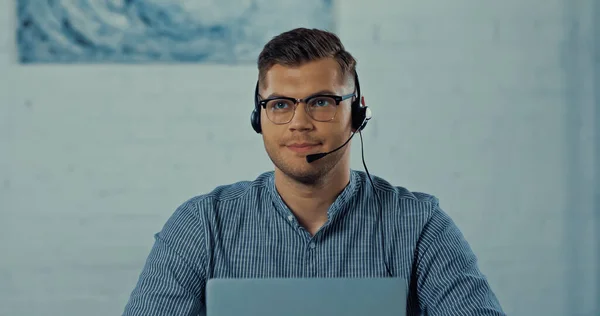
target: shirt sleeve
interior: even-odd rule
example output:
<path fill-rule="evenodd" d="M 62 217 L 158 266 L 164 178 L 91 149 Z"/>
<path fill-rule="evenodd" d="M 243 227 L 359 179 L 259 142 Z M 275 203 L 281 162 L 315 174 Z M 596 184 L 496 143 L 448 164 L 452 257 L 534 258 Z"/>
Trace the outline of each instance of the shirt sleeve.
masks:
<path fill-rule="evenodd" d="M 155 235 L 155 242 L 147 258 L 136 285 L 132 292 L 124 310 L 123 316 L 145 316 L 149 315 L 158 316 L 185 316 L 198 315 L 204 310 L 204 296 L 206 249 L 204 228 L 199 219 L 196 203 L 189 201 L 178 208 L 166 223 L 161 231 Z"/>
<path fill-rule="evenodd" d="M 478 267 L 477 259 L 462 233 L 449 216 L 440 209 L 438 200 L 434 198 L 432 216 L 423 229 L 417 252 L 417 289 L 420 305 L 425 314 L 434 316 L 493 315 L 505 315 L 487 280 Z"/>

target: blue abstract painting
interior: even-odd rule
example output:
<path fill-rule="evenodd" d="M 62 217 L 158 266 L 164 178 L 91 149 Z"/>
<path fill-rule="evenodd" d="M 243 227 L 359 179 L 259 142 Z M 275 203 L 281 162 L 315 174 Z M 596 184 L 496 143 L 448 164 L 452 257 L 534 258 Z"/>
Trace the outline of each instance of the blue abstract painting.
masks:
<path fill-rule="evenodd" d="M 20 63 L 204 63 L 235 64 L 255 62 L 258 55 L 264 44 L 278 33 L 298 27 L 306 27 L 332 30 L 334 23 L 332 0 L 17 0 L 17 42 Z"/>

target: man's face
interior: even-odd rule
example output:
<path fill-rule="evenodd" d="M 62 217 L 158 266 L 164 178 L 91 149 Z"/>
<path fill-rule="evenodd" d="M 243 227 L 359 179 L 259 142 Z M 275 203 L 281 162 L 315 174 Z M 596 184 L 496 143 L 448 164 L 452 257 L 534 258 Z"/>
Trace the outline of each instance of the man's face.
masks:
<path fill-rule="evenodd" d="M 279 125 L 272 122 L 267 115 L 264 108 L 261 112 L 262 133 L 266 151 L 277 169 L 292 179 L 308 184 L 314 183 L 336 166 L 341 159 L 348 160 L 349 144 L 343 148 L 325 157 L 311 163 L 306 162 L 306 155 L 331 151 L 344 143 L 351 134 L 351 98 L 338 103 L 334 118 L 326 122 L 315 121 L 306 111 L 306 103 L 302 102 L 298 104 L 293 117 L 289 123 Z M 334 59 L 323 59 L 292 68 L 279 65 L 275 65 L 267 72 L 265 80 L 266 88 L 260 90 L 261 99 L 266 99 L 274 95 L 302 99 L 317 94 L 327 93 L 342 96 L 353 92 L 355 86 L 342 79 L 339 66 Z"/>

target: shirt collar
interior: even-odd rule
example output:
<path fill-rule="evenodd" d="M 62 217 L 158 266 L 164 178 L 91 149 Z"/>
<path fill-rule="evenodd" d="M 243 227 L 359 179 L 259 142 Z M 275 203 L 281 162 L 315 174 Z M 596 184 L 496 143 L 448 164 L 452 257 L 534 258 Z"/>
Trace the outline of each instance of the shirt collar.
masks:
<path fill-rule="evenodd" d="M 344 213 L 343 211 L 348 209 L 349 205 L 356 196 L 356 192 L 360 189 L 361 178 L 357 171 L 350 169 L 350 180 L 348 184 L 337 197 L 333 204 L 332 204 L 328 210 L 328 217 L 331 222 L 336 218 Z M 273 205 L 280 213 L 286 217 L 293 216 L 293 214 L 282 199 L 275 186 L 274 176 L 274 172 L 270 172 L 266 183 L 266 187 L 272 199 Z"/>

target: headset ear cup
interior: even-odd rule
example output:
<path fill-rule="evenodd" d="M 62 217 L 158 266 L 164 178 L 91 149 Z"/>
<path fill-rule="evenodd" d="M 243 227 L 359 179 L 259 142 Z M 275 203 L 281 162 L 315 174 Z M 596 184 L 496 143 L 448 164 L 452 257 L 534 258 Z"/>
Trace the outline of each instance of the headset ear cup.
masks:
<path fill-rule="evenodd" d="M 259 85 L 258 80 L 255 87 L 254 98 L 254 109 L 251 114 L 251 125 L 255 132 L 260 134 L 262 131 L 261 125 L 260 116 L 259 95 L 258 96 L 259 89 Z"/>
<path fill-rule="evenodd" d="M 353 128 L 357 131 L 362 131 L 366 126 L 367 122 L 365 121 L 367 108 L 365 107 L 360 106 L 355 108 L 354 109 L 352 115 L 352 122 Z"/>
<path fill-rule="evenodd" d="M 260 134 L 262 132 L 260 118 L 260 113 L 255 109 L 254 109 L 251 114 L 251 125 L 255 132 Z"/>
<path fill-rule="evenodd" d="M 364 119 L 371 119 L 367 117 L 367 112 L 368 106 L 361 106 L 361 98 L 359 94 L 359 97 L 354 100 L 351 105 L 352 111 L 352 126 L 355 131 L 362 131 L 366 127 L 367 123 Z"/>
<path fill-rule="evenodd" d="M 352 112 L 351 117 L 352 115 L 352 126 L 355 131 L 359 131 L 363 130 L 366 126 L 367 122 L 365 120 L 367 113 L 366 114 L 367 107 L 360 104 L 363 100 L 362 99 L 362 95 L 358 75 L 356 71 L 354 73 L 355 78 L 356 92 L 356 97 L 353 101 L 351 105 Z"/>

